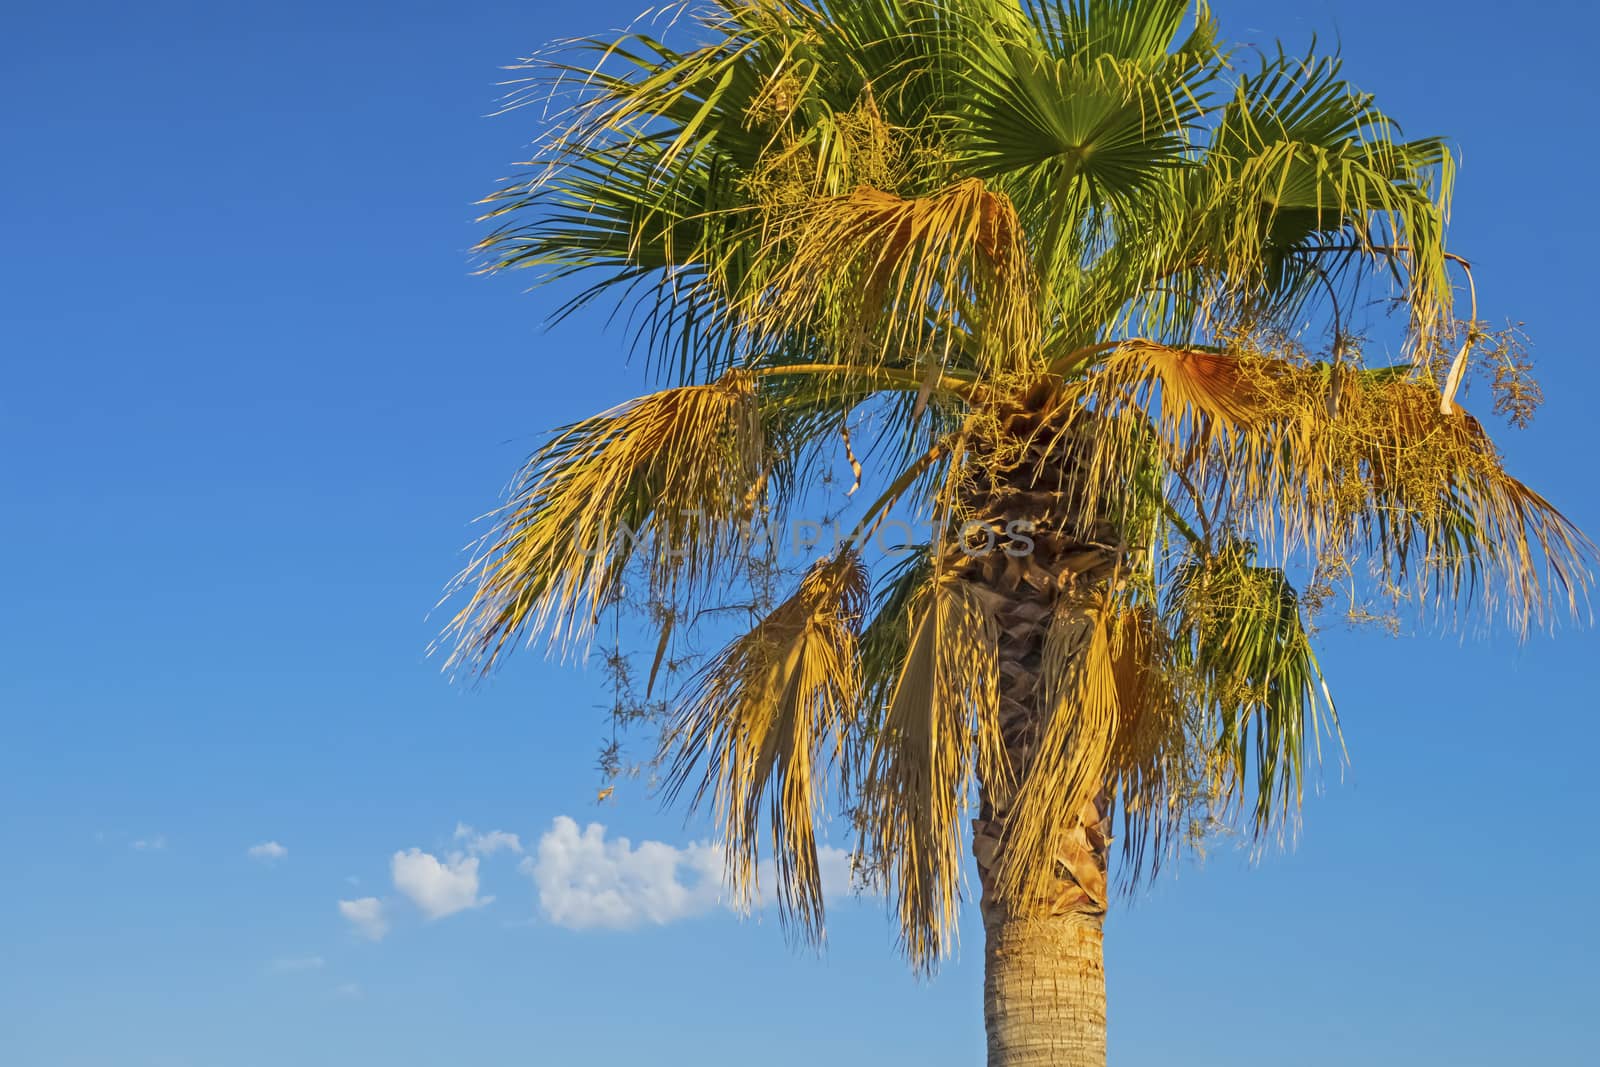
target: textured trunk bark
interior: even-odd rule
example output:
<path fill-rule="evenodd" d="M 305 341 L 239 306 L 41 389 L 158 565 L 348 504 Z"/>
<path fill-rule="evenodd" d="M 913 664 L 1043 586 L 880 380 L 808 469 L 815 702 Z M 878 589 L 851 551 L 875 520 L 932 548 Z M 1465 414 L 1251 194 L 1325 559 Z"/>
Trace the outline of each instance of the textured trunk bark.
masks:
<path fill-rule="evenodd" d="M 985 929 L 985 1021 L 988 1038 L 988 1067 L 1106 1067 L 1106 1002 L 1102 947 L 1103 918 L 1106 910 L 1108 843 L 1104 799 L 1084 805 L 1057 863 L 1058 880 L 1050 900 L 1036 902 L 1020 912 L 999 899 L 992 889 L 992 872 L 998 856 L 1000 818 L 975 821 L 974 847 L 985 892 L 981 904 Z"/>
<path fill-rule="evenodd" d="M 986 594 L 999 631 L 1000 729 L 1015 781 L 1025 778 L 1046 723 L 1038 693 L 1046 636 L 1057 613 L 1077 610 L 1113 581 L 1126 553 L 1115 522 L 1086 515 L 1084 473 L 1091 444 L 1060 440 L 1051 424 L 1056 398 L 1046 389 L 1001 413 L 998 443 L 977 442 L 975 456 L 1011 456 L 1011 462 L 977 466 L 983 473 L 968 489 L 967 505 L 995 530 L 1020 521 L 1033 530 L 1034 550 L 1020 556 L 995 552 L 966 564 L 962 576 Z M 1071 824 L 1056 858 L 1049 894 L 1038 900 L 1007 901 L 997 891 L 995 874 L 1005 859 L 1008 799 L 980 781 L 980 813 L 974 824 L 973 848 L 980 879 L 985 930 L 985 1017 L 990 1067 L 1106 1067 L 1106 1008 L 1101 929 L 1106 908 L 1110 801 L 1104 794 L 1061 816 Z M 1108 514 L 1095 506 L 1092 516 Z"/>
<path fill-rule="evenodd" d="M 989 1067 L 1106 1067 L 1106 1008 L 1100 915 L 1070 915 L 1037 919 L 998 920 L 986 928 L 984 1005 Z"/>

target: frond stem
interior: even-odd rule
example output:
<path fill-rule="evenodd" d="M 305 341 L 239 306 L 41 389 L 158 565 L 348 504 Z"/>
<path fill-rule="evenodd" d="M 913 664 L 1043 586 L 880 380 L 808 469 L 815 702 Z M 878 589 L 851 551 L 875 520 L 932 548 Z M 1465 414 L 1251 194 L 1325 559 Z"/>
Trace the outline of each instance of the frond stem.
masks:
<path fill-rule="evenodd" d="M 1196 509 L 1197 518 L 1201 526 L 1202 536 L 1197 538 L 1194 532 L 1178 514 L 1163 494 L 1163 504 L 1169 516 L 1195 545 L 1204 549 L 1210 556 L 1213 544 L 1213 529 L 1201 496 L 1192 482 L 1182 471 L 1175 469 L 1171 472 L 1192 498 Z"/>
<path fill-rule="evenodd" d="M 1128 341 L 1118 340 L 1102 342 L 1078 348 L 1055 359 L 1047 367 L 1047 373 L 1059 377 L 1064 377 L 1066 373 L 1080 363 L 1084 363 L 1096 357 L 1113 351 Z"/>
<path fill-rule="evenodd" d="M 951 437 L 946 435 L 901 473 L 866 511 L 850 536 L 841 548 L 841 552 L 856 548 L 859 544 L 873 536 L 886 518 L 888 510 L 915 482 L 927 469 L 950 451 Z M 867 526 L 868 520 L 873 520 L 871 526 Z"/>

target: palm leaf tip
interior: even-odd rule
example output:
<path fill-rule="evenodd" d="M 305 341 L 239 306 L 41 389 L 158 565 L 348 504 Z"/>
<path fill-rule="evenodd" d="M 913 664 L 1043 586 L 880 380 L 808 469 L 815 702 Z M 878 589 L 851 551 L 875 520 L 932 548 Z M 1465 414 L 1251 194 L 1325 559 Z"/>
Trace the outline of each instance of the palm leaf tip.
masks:
<path fill-rule="evenodd" d="M 909 635 L 902 664 L 876 734 L 861 791 L 859 815 L 864 852 L 883 868 L 897 902 L 903 946 L 915 966 L 930 970 L 949 950 L 961 894 L 960 879 L 964 824 L 977 774 L 997 783 L 1005 777 L 1006 759 L 999 729 L 997 629 L 978 592 L 967 583 L 947 575 L 932 578 L 917 591 L 908 611 Z"/>
<path fill-rule="evenodd" d="M 822 938 L 824 906 L 814 822 L 824 800 L 824 770 L 841 759 L 859 694 L 858 639 L 869 586 L 866 570 L 854 553 L 844 553 L 813 566 L 794 593 L 746 633 L 730 643 L 701 670 L 686 693 L 681 714 L 666 739 L 672 761 L 667 790 L 674 796 L 698 776 L 694 804 L 710 800 L 726 851 L 729 888 L 738 906 L 748 908 L 759 896 L 758 873 L 763 821 L 768 825 L 780 912 L 808 941 Z"/>
<path fill-rule="evenodd" d="M 763 435 L 753 382 L 734 373 L 712 384 L 674 388 L 646 396 L 566 428 L 533 455 L 514 484 L 508 502 L 491 516 L 494 526 L 452 588 L 471 592 L 446 633 L 456 640 L 450 666 L 487 672 L 509 644 L 545 633 L 553 643 L 581 642 L 607 599 L 616 594 L 629 564 L 636 561 L 655 590 L 691 591 L 732 555 L 732 543 L 757 501 L 765 470 Z"/>
<path fill-rule="evenodd" d="M 1234 801 L 1254 793 L 1252 821 L 1259 836 L 1281 827 L 1299 809 L 1309 748 L 1325 734 L 1338 738 L 1337 717 L 1306 627 L 1299 595 L 1280 569 L 1255 564 L 1253 546 L 1232 542 L 1208 557 L 1193 559 L 1180 568 L 1171 589 L 1168 607 L 1175 639 L 1176 661 L 1204 718 L 1205 745 L 1212 753 L 1221 795 Z"/>

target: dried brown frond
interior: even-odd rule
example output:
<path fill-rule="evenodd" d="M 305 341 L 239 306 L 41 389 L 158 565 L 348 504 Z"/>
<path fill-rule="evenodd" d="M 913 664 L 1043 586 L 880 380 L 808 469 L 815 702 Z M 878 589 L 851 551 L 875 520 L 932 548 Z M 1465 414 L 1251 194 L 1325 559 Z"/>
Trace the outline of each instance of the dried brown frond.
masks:
<path fill-rule="evenodd" d="M 1259 529 L 1279 531 L 1285 545 L 1302 544 L 1315 565 L 1325 569 L 1353 556 L 1364 556 L 1395 593 L 1415 595 L 1421 607 L 1457 611 L 1474 597 L 1487 612 L 1503 606 L 1511 624 L 1520 631 L 1561 609 L 1577 615 L 1589 584 L 1594 548 L 1559 511 L 1507 472 L 1500 453 L 1479 422 L 1466 412 L 1441 413 L 1436 383 L 1428 377 L 1391 370 L 1351 372 L 1343 377 L 1339 403 L 1330 410 L 1327 378 L 1301 366 L 1287 373 L 1252 370 L 1266 413 L 1261 441 L 1233 451 L 1226 476 L 1232 485 L 1230 503 Z"/>
<path fill-rule="evenodd" d="M 1136 607 L 1124 613 L 1119 622 L 1117 646 L 1111 664 L 1117 692 L 1118 716 L 1107 767 L 1107 786 L 1120 817 L 1123 856 L 1126 864 L 1120 882 L 1130 887 L 1155 874 L 1164 856 L 1171 851 L 1189 813 L 1206 802 L 1205 789 L 1195 772 L 1197 760 L 1191 746 L 1195 732 L 1181 679 L 1176 677 L 1169 640 L 1152 607 Z"/>
<path fill-rule="evenodd" d="M 711 799 L 726 852 L 731 892 L 738 906 L 748 908 L 758 897 L 758 857 L 764 801 L 776 871 L 776 888 L 783 915 L 810 941 L 820 940 L 823 929 L 823 898 L 814 827 L 824 799 L 822 767 L 841 758 L 848 725 L 859 698 L 858 638 L 869 593 L 869 578 L 859 558 L 848 553 L 819 563 L 806 574 L 795 593 L 707 664 L 690 688 L 681 717 L 666 741 L 675 751 L 668 789 L 674 794 L 703 766 L 694 802 Z"/>
<path fill-rule="evenodd" d="M 1247 531 L 1285 560 L 1301 554 L 1314 573 L 1349 572 L 1361 557 L 1393 594 L 1414 596 L 1421 607 L 1456 609 L 1462 599 L 1476 597 L 1484 608 L 1502 607 L 1519 630 L 1561 608 L 1577 614 L 1590 581 L 1587 565 L 1595 550 L 1568 520 L 1506 471 L 1500 454 L 1476 419 L 1458 410 L 1441 413 L 1435 367 L 1370 369 L 1316 362 L 1286 338 L 1232 332 L 1221 351 L 1180 351 L 1146 342 L 1126 343 L 1067 393 L 1078 404 L 1068 423 L 1091 421 L 1097 447 L 1088 478 L 1094 496 L 1104 498 L 1124 485 L 1153 440 L 1163 468 L 1179 479 L 1203 525 Z M 1513 338 L 1485 343 L 1482 355 L 1499 360 L 1502 386 L 1497 405 L 1514 420 L 1525 419 L 1536 396 Z"/>
<path fill-rule="evenodd" d="M 1057 877 L 1057 857 L 1067 852 L 1068 837 L 1076 830 L 1076 814 L 1105 788 L 1122 711 L 1117 668 L 1126 634 L 1107 596 L 1089 601 L 1058 604 L 1046 638 L 1037 697 L 1044 726 L 1036 748 L 1010 802 L 1001 861 L 995 876 L 998 894 L 1023 909 L 1050 899 Z"/>

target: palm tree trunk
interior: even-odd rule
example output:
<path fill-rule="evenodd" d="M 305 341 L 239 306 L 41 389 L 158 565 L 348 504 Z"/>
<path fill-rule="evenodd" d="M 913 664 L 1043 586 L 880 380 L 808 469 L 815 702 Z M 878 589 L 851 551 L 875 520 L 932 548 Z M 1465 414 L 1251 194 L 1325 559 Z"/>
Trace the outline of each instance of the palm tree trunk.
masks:
<path fill-rule="evenodd" d="M 1068 916 L 1002 921 L 986 926 L 984 1005 L 989 1067 L 1103 1067 L 1106 1063 L 1106 1007 L 1100 917 Z"/>
<path fill-rule="evenodd" d="M 1103 791 L 1072 816 L 1064 844 L 1056 856 L 1051 890 L 1044 898 L 1022 902 L 1002 899 L 995 875 L 1005 856 L 1008 796 L 980 781 L 980 813 L 974 824 L 973 848 L 980 879 L 985 930 L 985 1016 L 990 1067 L 1106 1067 L 1106 1005 L 1101 931 L 1106 910 L 1110 799 Z M 963 577 L 983 591 L 999 628 L 1000 727 L 1014 781 L 1024 780 L 1046 722 L 1038 694 L 1045 639 L 1055 615 L 1112 582 L 1126 552 L 1115 524 L 1101 517 L 1110 509 L 1084 508 L 1082 473 L 1091 443 L 1072 449 L 1056 439 L 1051 457 L 1040 451 L 1050 434 L 1054 397 L 1043 389 L 1000 416 L 1001 432 L 1013 445 L 975 446 L 979 454 L 1010 455 L 1010 462 L 978 466 L 985 473 L 968 488 L 967 506 L 996 530 L 1021 521 L 1032 530 L 1033 551 L 1020 555 L 993 552 L 967 562 Z"/>
<path fill-rule="evenodd" d="M 984 890 L 981 906 L 986 937 L 984 1001 L 989 1067 L 1106 1067 L 1106 1003 L 1102 942 L 1106 897 L 1107 842 L 1102 801 L 1090 801 L 1076 819 L 1066 847 L 1057 858 L 1058 881 L 1051 899 L 1020 910 L 1009 905 L 992 890 L 1002 820 L 981 818 L 975 821 L 974 849 Z"/>
<path fill-rule="evenodd" d="M 1086 802 L 1075 816 L 1055 861 L 1053 887 L 1044 899 L 1021 902 L 1007 901 L 998 893 L 996 871 L 1004 856 L 1007 812 L 988 787 L 980 787 L 980 817 L 974 821 L 973 847 L 983 894 L 981 902 L 986 938 L 984 995 L 989 1067 L 1106 1067 L 1106 1004 L 1102 950 L 1102 927 L 1108 896 L 1109 799 L 1104 795 Z M 1000 616 L 1001 727 L 1012 766 L 1024 774 L 1044 720 L 1034 696 L 1046 618 L 1024 626 L 1020 621 L 1037 613 L 1038 604 L 1015 592 Z"/>

